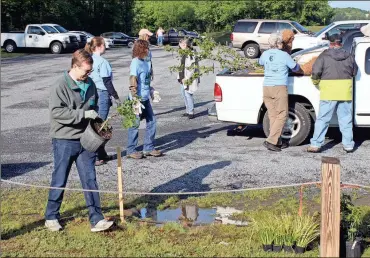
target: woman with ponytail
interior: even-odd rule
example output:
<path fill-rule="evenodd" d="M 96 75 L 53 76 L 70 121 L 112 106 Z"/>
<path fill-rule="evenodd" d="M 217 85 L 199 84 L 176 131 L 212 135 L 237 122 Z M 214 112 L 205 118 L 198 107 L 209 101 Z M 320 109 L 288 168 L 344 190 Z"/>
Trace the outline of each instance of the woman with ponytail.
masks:
<path fill-rule="evenodd" d="M 89 76 L 94 82 L 98 91 L 99 99 L 98 98 L 99 117 L 106 121 L 108 116 L 110 107 L 112 106 L 112 99 L 118 107 L 121 103 L 119 97 L 113 85 L 112 80 L 112 69 L 110 63 L 104 58 L 101 55 L 105 53 L 105 45 L 104 38 L 100 37 L 94 37 L 90 42 L 85 45 L 85 50 L 91 54 L 93 59 L 93 70 Z M 105 150 L 104 146 L 103 146 L 97 150 L 97 159 L 95 165 L 98 166 L 105 164 L 108 161 L 112 159 L 112 156 L 109 156 Z"/>

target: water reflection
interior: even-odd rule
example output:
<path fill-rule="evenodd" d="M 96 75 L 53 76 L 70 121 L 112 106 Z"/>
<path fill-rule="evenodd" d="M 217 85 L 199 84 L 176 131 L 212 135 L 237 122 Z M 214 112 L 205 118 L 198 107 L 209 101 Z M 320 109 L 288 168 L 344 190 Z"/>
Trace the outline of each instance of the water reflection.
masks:
<path fill-rule="evenodd" d="M 168 222 L 184 222 L 188 224 L 195 225 L 209 224 L 216 223 L 228 224 L 241 225 L 247 225 L 247 222 L 243 221 L 234 220 L 230 218 L 233 214 L 241 213 L 243 211 L 230 207 L 201 208 L 196 205 L 183 205 L 175 209 L 170 209 L 160 210 L 150 209 L 144 208 L 140 209 L 140 215 L 141 219 L 150 219 L 155 222 L 161 224 Z"/>

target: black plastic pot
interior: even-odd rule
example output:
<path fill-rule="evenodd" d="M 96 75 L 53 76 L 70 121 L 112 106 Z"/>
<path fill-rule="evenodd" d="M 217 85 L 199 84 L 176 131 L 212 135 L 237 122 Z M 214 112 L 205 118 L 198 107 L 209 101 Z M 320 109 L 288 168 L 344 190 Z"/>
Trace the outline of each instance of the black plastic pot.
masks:
<path fill-rule="evenodd" d="M 285 252 L 292 253 L 294 252 L 294 250 L 292 246 L 288 246 L 284 245 L 283 248 Z"/>
<path fill-rule="evenodd" d="M 263 245 L 263 250 L 266 252 L 271 252 L 272 250 L 272 245 L 271 244 L 269 245 Z"/>
<path fill-rule="evenodd" d="M 273 252 L 281 252 L 282 250 L 282 246 L 273 245 Z"/>
<path fill-rule="evenodd" d="M 295 253 L 299 254 L 303 254 L 305 251 L 305 247 L 302 247 L 296 246 L 294 250 L 295 250 Z"/>
<path fill-rule="evenodd" d="M 362 254 L 361 249 L 361 243 L 356 241 L 355 243 L 351 241 L 346 241 L 346 257 L 361 257 Z"/>

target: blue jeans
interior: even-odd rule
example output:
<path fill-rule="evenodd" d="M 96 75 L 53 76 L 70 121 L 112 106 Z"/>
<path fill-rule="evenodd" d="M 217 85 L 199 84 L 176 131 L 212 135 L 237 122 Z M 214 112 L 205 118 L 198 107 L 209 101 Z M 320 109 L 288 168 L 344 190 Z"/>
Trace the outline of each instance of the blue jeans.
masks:
<path fill-rule="evenodd" d="M 353 149 L 354 147 L 352 124 L 352 111 L 353 107 L 352 105 L 352 101 L 324 101 L 320 101 L 319 113 L 317 118 L 315 124 L 314 134 L 311 140 L 311 146 L 320 148 L 324 143 L 325 138 L 331 119 L 336 108 L 337 108 L 337 113 L 340 130 L 342 134 L 342 144 L 345 149 Z"/>
<path fill-rule="evenodd" d="M 181 84 L 181 93 L 183 97 L 185 103 L 186 111 L 189 114 L 194 114 L 194 101 L 193 94 L 189 93 L 188 91 L 184 89 L 184 85 L 182 84 Z"/>
<path fill-rule="evenodd" d="M 77 167 L 81 183 L 83 189 L 98 190 L 98 187 L 96 179 L 95 162 L 96 154 L 86 151 L 81 145 L 79 140 L 54 139 L 52 140 L 54 156 L 54 170 L 52 174 L 51 187 L 60 187 L 65 188 L 72 164 L 75 162 Z M 64 190 L 50 189 L 45 215 L 46 220 L 60 219 L 60 215 L 59 211 L 63 200 Z M 84 195 L 87 207 L 89 211 L 89 219 L 92 226 L 104 218 L 101 210 L 99 193 L 95 192 L 84 192 Z"/>
<path fill-rule="evenodd" d="M 112 105 L 112 103 L 109 94 L 107 90 L 102 90 L 98 89 L 98 97 L 99 95 L 98 102 L 99 111 L 98 113 L 100 118 L 101 118 L 104 120 L 106 120 L 108 116 L 110 108 Z"/>
<path fill-rule="evenodd" d="M 103 119 L 104 120 L 106 120 L 108 116 L 110 108 L 112 105 L 112 103 L 109 94 L 107 90 L 103 90 L 97 89 L 99 98 L 98 97 L 98 102 L 99 112 L 98 110 L 99 117 Z M 108 155 L 106 151 L 105 150 L 104 146 L 101 146 L 97 151 L 97 160 L 101 160 L 105 159 Z"/>
<path fill-rule="evenodd" d="M 158 36 L 157 43 L 159 45 L 163 45 L 163 36 Z"/>
<path fill-rule="evenodd" d="M 128 155 L 136 152 L 136 148 L 138 143 L 138 136 L 140 121 L 141 118 L 146 120 L 146 128 L 144 140 L 144 144 L 143 151 L 145 152 L 149 152 L 154 150 L 155 139 L 156 129 L 156 119 L 149 99 L 145 101 L 141 101 L 144 106 L 146 108 L 142 110 L 141 116 L 137 116 L 136 123 L 134 126 L 128 129 L 128 138 L 127 153 Z"/>

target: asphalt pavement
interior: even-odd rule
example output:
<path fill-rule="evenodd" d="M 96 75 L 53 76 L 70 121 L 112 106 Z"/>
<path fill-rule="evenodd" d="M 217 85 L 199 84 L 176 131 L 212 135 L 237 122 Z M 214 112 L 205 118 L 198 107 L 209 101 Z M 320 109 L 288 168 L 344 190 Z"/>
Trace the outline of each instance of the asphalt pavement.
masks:
<path fill-rule="evenodd" d="M 185 111 L 179 85 L 176 79 L 176 74 L 169 72 L 168 67 L 179 62 L 172 54 L 153 47 L 154 86 L 160 93 L 162 101 L 153 105 L 157 120 L 156 146 L 166 154 L 159 158 L 152 157 L 141 160 L 135 160 L 124 158 L 127 141 L 127 130 L 123 129 L 117 117 L 112 122 L 114 132 L 112 140 L 107 144 L 107 149 L 110 154 L 115 154 L 117 145 L 122 148 L 125 190 L 167 192 L 218 190 L 287 184 L 320 180 L 321 156 L 339 157 L 342 166 L 341 181 L 370 185 L 370 130 L 356 130 L 356 151 L 350 155 L 344 152 L 340 143 L 340 135 L 337 129 L 331 130 L 322 154 L 310 154 L 305 152 L 307 145 L 289 148 L 279 153 L 269 152 L 262 146 L 264 135 L 261 126 L 250 126 L 241 136 L 227 136 L 227 130 L 234 128 L 233 124 L 209 121 L 207 117 L 207 109 L 213 105 L 213 88 L 216 74 L 211 74 L 202 78 L 199 90 L 195 93 L 196 119 L 190 120 L 181 116 Z M 63 72 L 70 67 L 71 54 L 56 55 L 46 54 L 40 54 L 10 59 L 1 60 L 1 96 L 2 178 L 27 183 L 49 185 L 53 166 L 51 142 L 49 134 L 49 113 L 48 108 L 49 88 Z M 108 50 L 105 56 L 112 64 L 114 75 L 114 84 L 122 100 L 128 93 L 128 80 L 131 50 L 126 48 Z M 117 190 L 117 161 L 113 160 L 107 164 L 96 168 L 100 189 Z M 69 185 L 79 186 L 78 174 L 74 165 L 69 180 Z M 139 148 L 141 148 L 144 130 L 140 130 Z M 140 128 L 145 128 L 144 121 Z"/>

